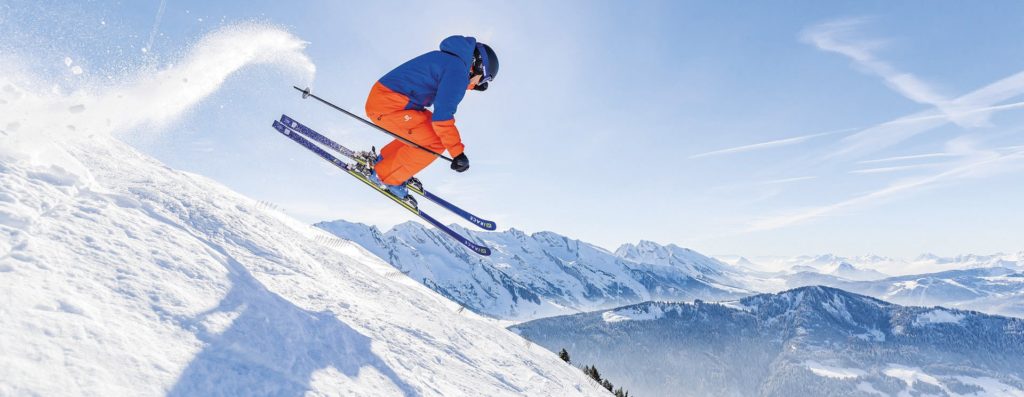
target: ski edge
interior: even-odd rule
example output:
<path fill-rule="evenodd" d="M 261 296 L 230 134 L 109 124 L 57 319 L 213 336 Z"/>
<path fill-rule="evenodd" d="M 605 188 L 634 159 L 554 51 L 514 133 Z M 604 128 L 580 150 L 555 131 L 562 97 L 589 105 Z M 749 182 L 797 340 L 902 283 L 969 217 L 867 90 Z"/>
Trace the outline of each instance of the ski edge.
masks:
<path fill-rule="evenodd" d="M 390 194 L 375 184 L 349 169 L 348 164 L 327 152 L 302 136 L 295 133 L 284 124 L 279 121 L 274 121 L 273 128 L 283 135 L 300 145 L 313 152 L 326 161 L 334 165 L 348 174 L 370 186 L 380 193 L 386 196 L 433 226 L 441 230 L 470 250 L 482 256 L 491 256 L 491 249 L 471 241 L 466 237 L 452 230 L 448 227 L 426 213 L 408 205 Z"/>
<path fill-rule="evenodd" d="M 354 151 L 343 146 L 283 113 L 279 122 L 289 129 L 304 135 L 330 148 L 351 159 L 356 160 Z M 495 222 L 481 218 L 463 209 L 424 189 L 418 189 L 409 187 L 410 190 L 456 214 L 471 223 L 487 231 L 493 231 L 497 228 Z"/>

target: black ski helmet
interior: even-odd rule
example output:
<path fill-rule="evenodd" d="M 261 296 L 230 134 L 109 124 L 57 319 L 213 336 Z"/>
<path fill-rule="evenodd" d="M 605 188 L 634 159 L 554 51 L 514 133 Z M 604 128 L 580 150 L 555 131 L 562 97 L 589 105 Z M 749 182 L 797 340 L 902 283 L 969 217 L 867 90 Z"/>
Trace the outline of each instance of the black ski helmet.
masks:
<path fill-rule="evenodd" d="M 473 75 L 479 74 L 482 75 L 481 83 L 476 85 L 475 90 L 482 91 L 486 90 L 489 82 L 495 78 L 499 69 L 499 63 L 497 55 L 490 46 L 478 42 L 474 51 Z"/>

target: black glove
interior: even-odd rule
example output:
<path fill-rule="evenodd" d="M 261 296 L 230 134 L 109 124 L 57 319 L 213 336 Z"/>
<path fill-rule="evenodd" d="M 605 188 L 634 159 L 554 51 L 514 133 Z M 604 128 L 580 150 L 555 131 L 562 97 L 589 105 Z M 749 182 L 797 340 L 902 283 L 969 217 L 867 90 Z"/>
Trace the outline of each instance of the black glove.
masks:
<path fill-rule="evenodd" d="M 451 164 L 451 169 L 461 173 L 469 169 L 470 166 L 468 157 L 463 153 L 454 158 Z"/>

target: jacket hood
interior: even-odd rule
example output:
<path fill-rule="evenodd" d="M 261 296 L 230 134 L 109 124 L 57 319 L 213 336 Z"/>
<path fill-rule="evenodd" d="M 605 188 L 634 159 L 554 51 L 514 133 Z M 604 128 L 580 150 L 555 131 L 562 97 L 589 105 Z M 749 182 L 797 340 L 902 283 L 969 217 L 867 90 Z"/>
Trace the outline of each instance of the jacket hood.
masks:
<path fill-rule="evenodd" d="M 476 46 L 476 38 L 457 35 L 453 35 L 443 40 L 440 44 L 440 50 L 454 55 L 461 59 L 466 65 L 468 68 L 472 63 L 474 50 Z"/>

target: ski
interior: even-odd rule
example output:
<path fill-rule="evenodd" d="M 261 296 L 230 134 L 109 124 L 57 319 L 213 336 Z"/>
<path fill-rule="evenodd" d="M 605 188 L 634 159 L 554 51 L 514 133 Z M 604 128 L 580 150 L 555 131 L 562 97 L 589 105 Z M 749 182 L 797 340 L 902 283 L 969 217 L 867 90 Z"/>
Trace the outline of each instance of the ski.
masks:
<path fill-rule="evenodd" d="M 451 203 L 423 188 L 421 183 L 407 183 L 406 187 L 412 191 L 483 229 L 491 231 L 496 230 L 496 224 L 492 221 L 487 220 L 476 216 Z M 286 115 L 282 115 L 280 121 L 286 127 L 330 148 L 343 155 L 353 160 L 360 161 L 356 156 L 356 152 L 343 146 L 327 137 L 298 122 Z"/>
<path fill-rule="evenodd" d="M 489 248 L 475 243 L 464 236 L 456 232 L 421 210 L 403 201 L 375 183 L 366 178 L 363 174 L 355 170 L 355 165 L 347 163 L 334 156 L 300 134 L 296 133 L 279 121 L 274 121 L 273 128 L 288 138 L 316 154 L 323 159 L 337 167 L 346 173 L 361 181 L 397 203 L 401 206 L 442 231 L 474 252 L 487 257 L 492 253 Z"/>

